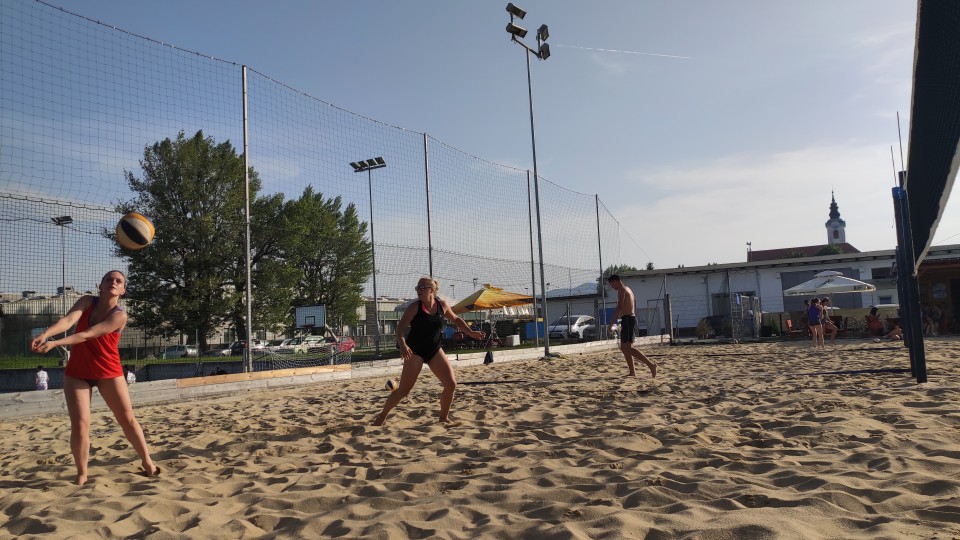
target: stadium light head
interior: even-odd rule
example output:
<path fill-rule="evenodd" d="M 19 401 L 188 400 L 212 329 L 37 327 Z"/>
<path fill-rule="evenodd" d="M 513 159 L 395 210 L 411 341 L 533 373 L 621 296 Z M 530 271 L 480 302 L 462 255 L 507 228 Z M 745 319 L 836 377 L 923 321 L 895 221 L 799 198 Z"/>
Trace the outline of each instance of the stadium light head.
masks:
<path fill-rule="evenodd" d="M 548 26 L 545 23 L 538 28 L 537 33 L 537 39 L 542 42 L 546 42 L 549 36 Z"/>
<path fill-rule="evenodd" d="M 73 223 L 73 220 L 71 216 L 62 216 L 56 217 L 51 218 L 55 225 L 62 226 Z"/>
<path fill-rule="evenodd" d="M 526 13 L 525 11 L 512 3 L 507 3 L 506 9 L 511 15 L 521 19 L 525 18 Z"/>
<path fill-rule="evenodd" d="M 540 60 L 546 60 L 550 55 L 550 49 L 548 43 L 543 43 L 540 47 L 537 55 Z"/>
<path fill-rule="evenodd" d="M 349 163 L 354 170 L 354 172 L 365 172 L 369 170 L 386 167 L 385 158 L 379 157 L 367 159 Z"/>
<path fill-rule="evenodd" d="M 528 31 L 524 28 L 516 25 L 512 23 L 508 23 L 506 27 L 506 31 L 514 36 L 520 38 L 524 38 Z"/>

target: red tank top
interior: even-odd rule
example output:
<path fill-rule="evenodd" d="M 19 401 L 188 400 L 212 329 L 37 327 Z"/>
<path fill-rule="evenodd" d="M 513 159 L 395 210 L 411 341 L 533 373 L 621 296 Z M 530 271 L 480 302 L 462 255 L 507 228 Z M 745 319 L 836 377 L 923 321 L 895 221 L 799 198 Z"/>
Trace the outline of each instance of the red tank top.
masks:
<path fill-rule="evenodd" d="M 118 349 L 118 345 L 121 331 L 117 330 L 108 334 L 76 344 L 71 347 L 70 357 L 65 370 L 65 375 L 75 378 L 93 380 L 106 379 L 124 376 Z M 92 304 L 83 311 L 76 327 L 75 333 L 87 330 L 90 326 L 90 319 L 93 308 L 97 305 L 98 298 L 94 298 Z M 116 306 L 108 315 L 114 311 L 123 310 L 122 306 Z"/>

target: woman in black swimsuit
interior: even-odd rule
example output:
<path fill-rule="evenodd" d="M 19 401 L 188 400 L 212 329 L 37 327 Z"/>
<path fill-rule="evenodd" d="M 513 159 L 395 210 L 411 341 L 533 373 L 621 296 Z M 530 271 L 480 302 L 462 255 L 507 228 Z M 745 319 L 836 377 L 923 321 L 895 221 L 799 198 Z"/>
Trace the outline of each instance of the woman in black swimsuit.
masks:
<path fill-rule="evenodd" d="M 404 362 L 398 388 L 390 394 L 381 413 L 377 417 L 373 425 L 382 425 L 390 411 L 408 394 L 415 384 L 424 364 L 428 365 L 443 387 L 440 400 L 440 422 L 449 422 L 448 416 L 456 387 L 456 381 L 452 367 L 440 345 L 444 316 L 464 333 L 475 339 L 483 339 L 486 333 L 471 330 L 467 323 L 457 316 L 445 302 L 436 297 L 439 286 L 437 281 L 429 277 L 422 277 L 415 289 L 419 300 L 409 305 L 398 323 L 397 332 L 398 347 Z"/>

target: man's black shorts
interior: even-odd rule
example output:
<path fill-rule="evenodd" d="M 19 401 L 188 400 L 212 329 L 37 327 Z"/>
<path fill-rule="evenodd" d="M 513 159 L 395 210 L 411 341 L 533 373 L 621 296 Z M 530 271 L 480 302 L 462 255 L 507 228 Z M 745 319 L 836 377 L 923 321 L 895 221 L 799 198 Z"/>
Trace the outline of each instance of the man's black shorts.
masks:
<path fill-rule="evenodd" d="M 635 338 L 637 327 L 637 319 L 635 315 L 625 315 L 620 318 L 620 339 L 621 343 L 633 343 Z"/>

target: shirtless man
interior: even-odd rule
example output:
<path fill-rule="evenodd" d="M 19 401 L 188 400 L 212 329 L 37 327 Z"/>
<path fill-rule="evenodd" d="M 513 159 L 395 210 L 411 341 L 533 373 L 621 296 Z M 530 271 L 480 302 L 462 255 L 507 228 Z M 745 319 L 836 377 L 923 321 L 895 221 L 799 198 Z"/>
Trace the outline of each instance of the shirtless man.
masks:
<path fill-rule="evenodd" d="M 642 353 L 633 346 L 637 325 L 637 320 L 635 312 L 635 300 L 633 291 L 627 286 L 622 283 L 619 275 L 615 274 L 608 277 L 609 286 L 617 292 L 618 302 L 612 318 L 616 320 L 620 316 L 620 348 L 624 355 L 628 366 L 629 372 L 628 376 L 636 377 L 634 358 L 641 360 L 650 370 L 653 377 L 656 377 L 657 365 L 651 361 Z M 613 332 L 613 324 L 611 323 L 609 331 Z"/>

